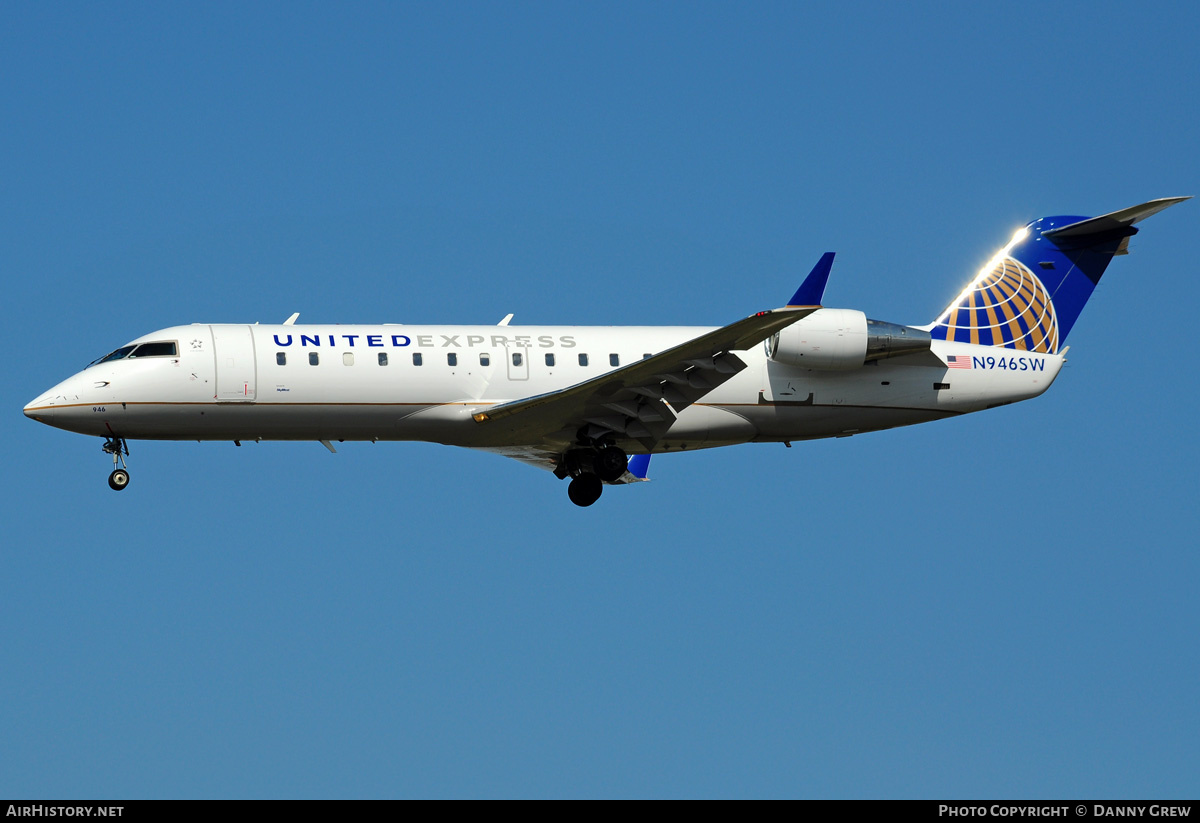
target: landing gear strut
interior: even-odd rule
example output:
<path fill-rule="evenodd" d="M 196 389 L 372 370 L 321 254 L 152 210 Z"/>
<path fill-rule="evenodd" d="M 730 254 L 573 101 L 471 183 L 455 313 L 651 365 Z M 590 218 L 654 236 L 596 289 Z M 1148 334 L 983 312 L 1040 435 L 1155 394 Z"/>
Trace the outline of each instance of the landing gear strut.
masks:
<path fill-rule="evenodd" d="M 112 455 L 114 468 L 108 479 L 109 486 L 114 490 L 120 491 L 126 488 L 130 480 L 130 476 L 125 463 L 124 457 L 129 455 L 128 446 L 123 438 L 109 437 L 102 448 L 104 452 Z"/>

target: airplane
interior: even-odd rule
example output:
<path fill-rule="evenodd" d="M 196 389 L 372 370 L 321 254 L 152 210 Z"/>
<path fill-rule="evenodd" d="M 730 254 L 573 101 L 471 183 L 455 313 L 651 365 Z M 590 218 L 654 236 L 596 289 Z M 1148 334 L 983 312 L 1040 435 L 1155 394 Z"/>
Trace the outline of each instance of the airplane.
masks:
<path fill-rule="evenodd" d="M 111 489 L 128 488 L 128 440 L 317 441 L 334 453 L 334 441 L 426 441 L 493 452 L 551 471 L 569 482 L 568 498 L 579 507 L 594 504 L 606 486 L 646 481 L 650 455 L 741 444 L 841 437 L 958 416 L 1040 396 L 1054 382 L 1066 358 L 1065 340 L 1113 256 L 1126 254 L 1136 223 L 1190 197 L 1162 198 L 1097 217 L 1060 216 L 1037 218 L 1018 231 L 932 323 L 918 327 L 868 319 L 864 312 L 821 305 L 835 254 L 825 253 L 784 307 L 762 311 L 723 327 L 626 327 L 510 326 L 511 313 L 496 326 L 296 325 L 297 313 L 282 324 L 191 324 L 162 329 L 132 340 L 42 394 L 24 408 L 24 415 L 49 426 L 105 438 L 103 451 L 112 456 Z"/>

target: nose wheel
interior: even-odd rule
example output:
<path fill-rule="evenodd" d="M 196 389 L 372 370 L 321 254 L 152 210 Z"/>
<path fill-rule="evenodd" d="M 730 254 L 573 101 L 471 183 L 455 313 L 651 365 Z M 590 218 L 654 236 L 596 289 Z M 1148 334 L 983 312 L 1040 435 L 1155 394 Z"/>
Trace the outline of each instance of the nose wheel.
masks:
<path fill-rule="evenodd" d="M 122 438 L 108 437 L 103 447 L 104 452 L 112 455 L 114 468 L 108 479 L 108 483 L 111 489 L 118 491 L 125 490 L 130 480 L 130 476 L 126 466 L 124 458 L 130 454 L 126 441 Z"/>

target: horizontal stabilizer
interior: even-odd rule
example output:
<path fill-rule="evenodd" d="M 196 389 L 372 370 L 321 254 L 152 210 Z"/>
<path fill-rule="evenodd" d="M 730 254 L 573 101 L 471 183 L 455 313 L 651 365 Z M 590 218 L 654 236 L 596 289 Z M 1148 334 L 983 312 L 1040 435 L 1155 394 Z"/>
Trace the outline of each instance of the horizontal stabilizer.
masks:
<path fill-rule="evenodd" d="M 1043 231 L 1043 235 L 1057 242 L 1066 240 L 1072 243 L 1106 234 L 1120 229 L 1124 229 L 1171 206 L 1192 198 L 1186 197 L 1163 198 L 1154 200 L 1108 214 L 1080 221 L 1064 226 Z"/>
<path fill-rule="evenodd" d="M 788 303 L 788 307 L 813 306 L 820 306 L 830 273 L 835 254 L 834 252 L 827 252 L 819 260 Z"/>

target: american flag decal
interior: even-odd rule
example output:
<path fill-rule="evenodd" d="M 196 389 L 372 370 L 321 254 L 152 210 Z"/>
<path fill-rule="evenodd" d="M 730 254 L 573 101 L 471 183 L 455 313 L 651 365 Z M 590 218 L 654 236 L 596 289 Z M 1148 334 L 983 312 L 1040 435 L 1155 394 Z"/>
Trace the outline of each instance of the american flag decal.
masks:
<path fill-rule="evenodd" d="M 957 355 L 949 355 L 947 358 L 947 368 L 972 369 L 972 362 L 970 356 Z"/>

